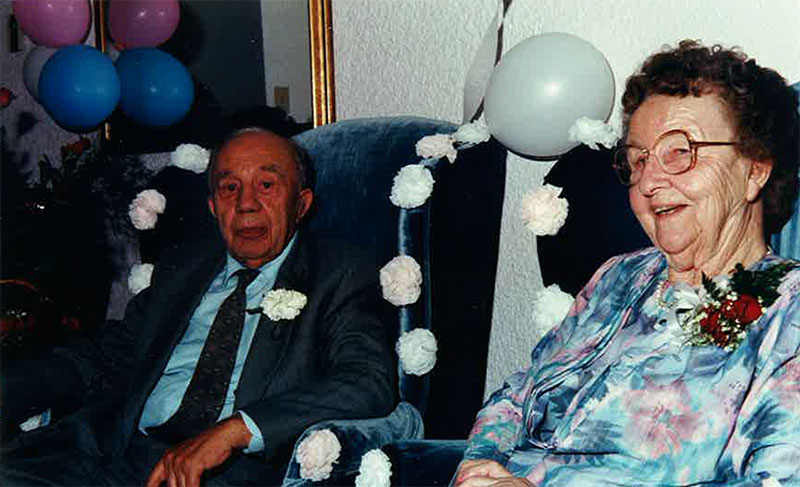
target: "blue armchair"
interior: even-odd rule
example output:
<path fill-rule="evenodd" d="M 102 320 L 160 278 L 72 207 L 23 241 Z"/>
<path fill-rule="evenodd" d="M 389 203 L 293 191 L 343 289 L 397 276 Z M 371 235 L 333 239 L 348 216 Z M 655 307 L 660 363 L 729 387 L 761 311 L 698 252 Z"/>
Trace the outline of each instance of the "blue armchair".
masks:
<path fill-rule="evenodd" d="M 400 404 L 390 417 L 357 421 L 328 422 L 311 427 L 300 440 L 315 429 L 329 428 L 339 436 L 344 449 L 329 482 L 340 484 L 358 473 L 361 456 L 370 449 L 383 447 L 387 453 L 393 453 L 393 485 L 404 475 L 403 441 L 423 438 L 422 418 L 425 438 L 458 440 L 443 442 L 461 445 L 482 403 L 505 180 L 505 149 L 493 140 L 461 151 L 454 164 L 440 159 L 432 169 L 435 182 L 432 196 L 423 207 L 401 211 L 388 200 L 393 178 L 401 167 L 421 161 L 415 153 L 415 144 L 422 136 L 453 132 L 457 127 L 450 123 L 411 117 L 394 117 L 343 121 L 299 134 L 294 140 L 308 150 L 315 165 L 317 209 L 309 224 L 317 233 L 345 239 L 373 253 L 380 266 L 399 254 L 412 255 L 423 268 L 423 292 L 417 303 L 395 309 L 397 334 L 419 327 L 430 329 L 438 339 L 438 365 L 423 377 L 409 376 L 398 366 Z M 303 483 L 293 456 L 283 485 L 297 485 Z M 449 472 L 442 474 L 449 478 L 462 453 L 459 447 Z"/>

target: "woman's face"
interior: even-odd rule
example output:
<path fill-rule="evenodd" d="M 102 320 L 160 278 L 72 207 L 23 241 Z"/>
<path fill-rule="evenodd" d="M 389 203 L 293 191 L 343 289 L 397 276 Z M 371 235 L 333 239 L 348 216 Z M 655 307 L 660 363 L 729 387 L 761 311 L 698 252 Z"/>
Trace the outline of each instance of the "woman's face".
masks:
<path fill-rule="evenodd" d="M 704 263 L 722 252 L 729 254 L 735 252 L 735 246 L 748 243 L 754 234 L 761 236 L 761 205 L 753 205 L 768 176 L 753 170 L 753 162 L 739 154 L 734 146 L 707 146 L 697 148 L 697 163 L 690 171 L 675 175 L 666 174 L 652 156 L 647 160 L 640 180 L 629 188 L 630 203 L 638 220 L 655 245 L 662 250 L 673 263 L 678 261 L 684 268 L 701 268 Z M 717 95 L 708 94 L 698 97 L 692 96 L 682 97 L 651 95 L 635 111 L 630 120 L 627 144 L 650 149 L 662 133 L 681 128 L 695 141 L 736 141 L 736 134 L 726 106 Z"/>

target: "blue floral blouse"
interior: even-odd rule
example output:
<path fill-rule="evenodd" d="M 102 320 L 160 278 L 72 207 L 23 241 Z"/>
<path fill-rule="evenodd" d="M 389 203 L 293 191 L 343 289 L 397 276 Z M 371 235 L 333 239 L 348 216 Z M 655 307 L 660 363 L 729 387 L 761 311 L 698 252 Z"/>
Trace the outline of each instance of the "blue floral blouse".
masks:
<path fill-rule="evenodd" d="M 465 459 L 496 459 L 514 474 L 541 486 L 573 487 L 592 486 L 789 486 L 800 485 L 800 269 L 787 273 L 778 289 L 781 295 L 751 327 L 739 347 L 729 352 L 715 346 L 686 346 L 675 312 L 659 303 L 674 298 L 675 288 L 668 287 L 662 299 L 655 298 L 658 287 L 667 276 L 667 262 L 660 252 L 652 248 L 608 260 L 579 294 L 568 316 L 533 349 L 531 367 L 510 377 L 479 412 L 468 443 Z M 770 254 L 749 268 L 763 270 L 784 260 Z"/>

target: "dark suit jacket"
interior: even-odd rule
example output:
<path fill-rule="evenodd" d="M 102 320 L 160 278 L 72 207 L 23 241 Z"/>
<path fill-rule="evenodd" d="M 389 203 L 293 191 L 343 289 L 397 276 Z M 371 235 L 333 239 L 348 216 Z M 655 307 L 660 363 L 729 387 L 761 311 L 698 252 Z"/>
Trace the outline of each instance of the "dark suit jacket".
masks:
<path fill-rule="evenodd" d="M 283 459 L 295 439 L 308 426 L 323 419 L 369 417 L 387 415 L 396 402 L 395 365 L 388 331 L 379 316 L 380 301 L 376 268 L 368 265 L 349 247 L 331 242 L 322 242 L 304 233 L 299 239 L 279 272 L 274 286 L 303 292 L 309 300 L 297 319 L 274 322 L 263 314 L 253 340 L 236 393 L 235 410 L 244 410 L 260 427 L 265 443 L 264 460 Z M 25 371 L 3 371 L 3 419 L 16 420 L 42 407 L 71 408 L 82 406 L 70 421 L 85 421 L 96 436 L 99 450 L 112 458 L 123 453 L 138 425 L 143 406 L 187 326 L 192 313 L 216 274 L 223 268 L 226 252 L 219 241 L 167 250 L 156 266 L 150 286 L 131 301 L 124 322 L 112 324 L 95 340 L 57 351 L 54 357 L 28 364 Z"/>

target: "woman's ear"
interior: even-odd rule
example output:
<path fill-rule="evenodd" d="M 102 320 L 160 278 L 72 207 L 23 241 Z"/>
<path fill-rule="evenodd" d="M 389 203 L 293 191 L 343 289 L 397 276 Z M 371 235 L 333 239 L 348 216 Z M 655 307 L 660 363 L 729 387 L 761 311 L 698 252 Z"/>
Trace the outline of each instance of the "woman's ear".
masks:
<path fill-rule="evenodd" d="M 768 180 L 770 176 L 772 168 L 772 160 L 762 160 L 760 161 L 751 161 L 750 171 L 748 178 L 746 197 L 749 202 L 755 201 Z"/>

